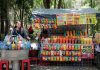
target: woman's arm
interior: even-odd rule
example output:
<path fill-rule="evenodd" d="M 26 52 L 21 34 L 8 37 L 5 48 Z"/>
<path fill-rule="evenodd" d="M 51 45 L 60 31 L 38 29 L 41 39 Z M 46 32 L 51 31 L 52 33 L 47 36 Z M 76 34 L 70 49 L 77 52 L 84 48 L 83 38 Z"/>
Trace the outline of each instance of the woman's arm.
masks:
<path fill-rule="evenodd" d="M 28 38 L 26 39 L 30 40 L 30 37 L 28 35 L 28 31 L 24 28 L 23 27 L 23 31 L 25 38 Z"/>

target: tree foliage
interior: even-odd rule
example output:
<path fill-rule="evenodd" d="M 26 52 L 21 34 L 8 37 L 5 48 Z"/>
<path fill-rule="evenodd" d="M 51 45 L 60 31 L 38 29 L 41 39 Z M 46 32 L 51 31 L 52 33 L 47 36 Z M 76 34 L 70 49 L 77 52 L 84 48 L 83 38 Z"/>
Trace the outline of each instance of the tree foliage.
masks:
<path fill-rule="evenodd" d="M 58 8 L 58 9 L 62 8 L 66 9 L 67 8 L 73 8 L 73 4 L 72 1 L 74 0 L 0 0 L 0 20 L 1 24 L 0 25 L 1 25 L 1 29 L 0 29 L 3 34 L 4 32 L 4 30 L 7 31 L 9 29 L 7 29 L 9 26 L 9 21 L 11 18 L 9 18 L 9 12 L 13 12 L 14 17 L 13 18 L 14 18 L 14 22 L 16 22 L 16 20 L 21 20 L 22 23 L 27 23 L 30 18 L 31 14 L 33 9 L 46 8 L 47 9 L 51 8 L 55 9 Z M 91 7 L 91 8 L 95 8 L 96 10 L 100 11 L 100 0 L 84 0 L 82 4 L 82 5 L 86 6 L 84 5 Z M 4 27 L 4 23 L 8 24 L 6 25 L 5 26 L 7 28 L 4 29 Z M 77 1 L 79 0 L 75 0 Z"/>

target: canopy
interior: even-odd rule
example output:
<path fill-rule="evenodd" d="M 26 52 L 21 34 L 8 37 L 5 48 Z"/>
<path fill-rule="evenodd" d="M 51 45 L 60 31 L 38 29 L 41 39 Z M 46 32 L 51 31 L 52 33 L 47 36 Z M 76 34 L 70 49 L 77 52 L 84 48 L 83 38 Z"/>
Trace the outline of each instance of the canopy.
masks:
<path fill-rule="evenodd" d="M 99 13 L 99 12 L 92 8 L 83 8 L 81 9 L 40 9 L 36 10 L 38 9 L 34 10 L 33 10 L 32 14 L 56 14 L 69 13 L 78 13 L 82 14 L 87 13 Z"/>

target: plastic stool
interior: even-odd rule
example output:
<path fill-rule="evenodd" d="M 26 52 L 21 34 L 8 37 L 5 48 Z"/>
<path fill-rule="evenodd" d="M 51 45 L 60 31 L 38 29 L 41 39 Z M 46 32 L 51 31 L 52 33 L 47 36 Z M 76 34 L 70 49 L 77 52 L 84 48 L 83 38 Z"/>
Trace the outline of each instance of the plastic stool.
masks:
<path fill-rule="evenodd" d="M 1 60 L 0 63 L 0 70 L 4 70 L 3 69 L 2 65 L 5 64 L 6 66 L 6 70 L 9 70 L 9 61 L 5 60 Z"/>
<path fill-rule="evenodd" d="M 24 63 L 28 63 L 28 69 L 26 70 L 30 70 L 30 60 L 28 59 L 24 60 L 22 60 L 22 66 L 21 70 L 24 70 Z"/>

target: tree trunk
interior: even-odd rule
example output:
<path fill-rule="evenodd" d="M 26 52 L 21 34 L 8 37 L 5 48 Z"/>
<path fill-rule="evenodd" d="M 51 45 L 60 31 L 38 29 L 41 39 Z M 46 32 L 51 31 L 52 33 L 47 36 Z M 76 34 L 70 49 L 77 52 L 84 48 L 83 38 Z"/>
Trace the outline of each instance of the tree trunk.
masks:
<path fill-rule="evenodd" d="M 5 20 L 6 18 L 5 23 L 5 36 L 7 34 L 9 30 L 9 26 L 10 22 L 9 21 L 9 16 L 8 18 L 9 14 L 9 8 L 8 10 L 9 6 L 8 8 L 9 4 L 8 6 L 8 0 L 6 0 L 6 9 Z"/>
<path fill-rule="evenodd" d="M 21 14 L 21 23 L 23 27 L 23 21 L 24 13 L 24 9 L 22 9 Z"/>
<path fill-rule="evenodd" d="M 23 27 L 23 23 L 24 11 L 24 2 L 26 1 L 23 0 L 22 3 L 21 14 L 21 20 L 20 18 L 21 22 L 21 23 Z"/>
<path fill-rule="evenodd" d="M 25 9 L 20 9 L 20 20 L 22 27 L 23 25 L 23 15 L 24 11 L 23 10 Z"/>
<path fill-rule="evenodd" d="M 50 4 L 51 0 L 43 0 L 44 7 L 47 9 L 50 9 Z"/>
<path fill-rule="evenodd" d="M 64 0 L 62 0 L 61 4 L 61 8 L 65 8 L 65 4 Z"/>
<path fill-rule="evenodd" d="M 93 9 L 95 6 L 95 0 L 93 0 Z"/>
<path fill-rule="evenodd" d="M 14 23 L 16 23 L 16 13 L 14 9 Z"/>
<path fill-rule="evenodd" d="M 1 33 L 6 35 L 8 32 L 9 28 L 9 24 L 8 11 L 9 13 L 8 9 L 8 5 L 7 1 L 9 0 L 1 0 Z"/>
<path fill-rule="evenodd" d="M 22 16 L 21 14 L 22 12 L 21 13 L 21 7 L 19 11 L 20 11 L 19 17 L 20 15 L 20 21 Z"/>
<path fill-rule="evenodd" d="M 15 4 L 13 8 L 14 12 L 14 23 L 16 23 L 16 19 L 17 15 L 16 5 Z"/>
<path fill-rule="evenodd" d="M 0 14 L 0 42 L 1 40 L 1 12 Z M 1 7 L 0 8 L 0 13 L 1 11 Z M 1 3 L 0 5 L 1 6 Z"/>
<path fill-rule="evenodd" d="M 4 33 L 4 13 L 5 15 L 4 10 L 5 10 L 4 7 L 4 1 L 6 0 L 1 0 L 1 33 Z"/>
<path fill-rule="evenodd" d="M 94 1 L 90 0 L 90 7 L 93 8 L 93 3 L 92 2 Z"/>
<path fill-rule="evenodd" d="M 46 0 L 43 0 L 44 8 L 46 8 Z"/>
<path fill-rule="evenodd" d="M 54 8 L 56 8 L 56 0 L 54 0 Z"/>
<path fill-rule="evenodd" d="M 7 20 L 5 22 L 5 35 L 8 33 L 10 25 L 9 26 L 10 22 L 9 20 L 6 16 Z"/>
<path fill-rule="evenodd" d="M 58 5 L 58 9 L 60 9 L 61 8 L 62 0 L 59 0 Z"/>

